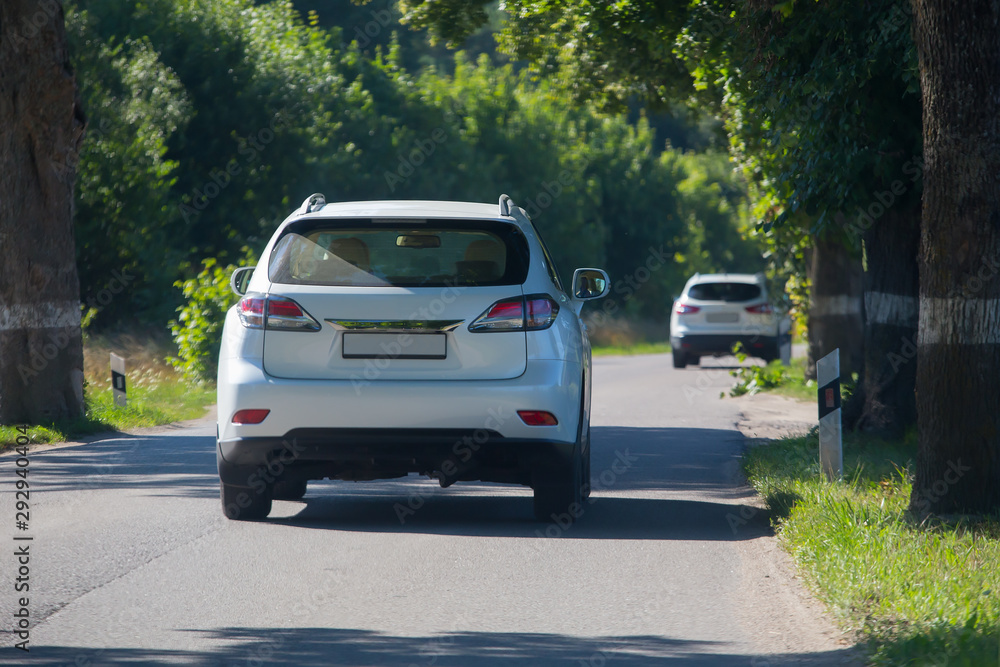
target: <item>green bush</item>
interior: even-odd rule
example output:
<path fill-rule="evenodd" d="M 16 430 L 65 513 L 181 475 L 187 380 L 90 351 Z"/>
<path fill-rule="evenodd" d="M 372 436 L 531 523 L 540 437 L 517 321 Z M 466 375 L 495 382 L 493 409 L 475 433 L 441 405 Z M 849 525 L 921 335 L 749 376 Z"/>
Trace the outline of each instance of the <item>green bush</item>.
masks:
<path fill-rule="evenodd" d="M 737 382 L 730 391 L 730 396 L 735 397 L 747 394 L 753 395 L 762 390 L 773 389 L 783 385 L 788 378 L 780 362 L 772 362 L 765 366 L 745 366 L 737 370 L 729 372 L 732 376 L 737 378 Z M 733 353 L 741 364 L 748 358 L 742 343 L 737 343 L 733 349 Z"/>
<path fill-rule="evenodd" d="M 233 264 L 222 268 L 214 257 L 203 260 L 203 269 L 195 278 L 175 282 L 174 286 L 182 289 L 185 303 L 177 309 L 179 316 L 169 323 L 174 341 L 178 350 L 178 356 L 168 358 L 168 362 L 184 376 L 186 380 L 199 384 L 215 381 L 223 326 L 227 310 L 238 300 L 229 287 L 230 276 L 237 266 Z M 254 261 L 246 261 L 242 266 L 255 265 Z"/>

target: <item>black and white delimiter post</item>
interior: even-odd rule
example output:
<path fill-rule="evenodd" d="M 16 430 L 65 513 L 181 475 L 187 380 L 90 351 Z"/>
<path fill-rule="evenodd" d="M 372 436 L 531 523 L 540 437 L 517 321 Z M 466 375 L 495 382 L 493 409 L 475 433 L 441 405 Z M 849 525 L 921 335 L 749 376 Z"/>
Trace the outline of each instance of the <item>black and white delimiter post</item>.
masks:
<path fill-rule="evenodd" d="M 817 372 L 819 415 L 819 452 L 821 469 L 830 481 L 842 479 L 843 460 L 842 447 L 841 399 L 840 382 L 839 347 L 816 363 Z"/>
<path fill-rule="evenodd" d="M 112 380 L 112 387 L 114 403 L 116 406 L 123 407 L 127 406 L 125 367 L 125 360 L 121 357 L 111 352 L 110 361 Z"/>

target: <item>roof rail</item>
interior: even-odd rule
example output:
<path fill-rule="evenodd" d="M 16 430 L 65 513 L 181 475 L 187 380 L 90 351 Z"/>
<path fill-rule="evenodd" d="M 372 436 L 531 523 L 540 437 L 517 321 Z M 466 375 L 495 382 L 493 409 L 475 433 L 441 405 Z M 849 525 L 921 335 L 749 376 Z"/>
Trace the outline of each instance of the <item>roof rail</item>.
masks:
<path fill-rule="evenodd" d="M 311 213 L 319 210 L 327 204 L 324 193 L 314 193 L 307 198 L 302 204 L 301 209 L 306 213 Z"/>
<path fill-rule="evenodd" d="M 499 201 L 499 209 L 500 215 L 505 216 L 511 216 L 511 207 L 514 205 L 510 197 L 506 194 L 501 194 Z"/>

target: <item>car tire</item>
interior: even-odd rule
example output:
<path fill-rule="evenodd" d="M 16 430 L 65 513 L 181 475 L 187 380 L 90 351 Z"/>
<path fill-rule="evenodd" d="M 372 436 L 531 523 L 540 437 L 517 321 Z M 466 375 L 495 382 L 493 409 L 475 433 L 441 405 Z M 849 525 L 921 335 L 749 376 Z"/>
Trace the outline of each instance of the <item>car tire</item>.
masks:
<path fill-rule="evenodd" d="M 578 439 L 574 444 L 570 460 L 554 467 L 544 466 L 537 468 L 533 474 L 533 506 L 535 518 L 539 521 L 556 523 L 561 526 L 571 524 L 582 512 L 582 504 L 584 499 L 583 478 L 584 472 L 583 433 L 578 431 Z"/>
<path fill-rule="evenodd" d="M 676 351 L 672 352 L 673 367 L 677 369 L 681 369 L 685 368 L 688 362 L 688 356 L 684 353 Z"/>
<path fill-rule="evenodd" d="M 589 499 L 591 492 L 591 453 L 589 416 L 585 417 L 581 414 L 581 419 L 587 419 L 583 426 L 580 439 L 581 447 L 582 468 L 581 473 L 581 501 Z"/>
<path fill-rule="evenodd" d="M 272 507 L 272 501 L 270 489 L 266 489 L 262 492 L 254 488 L 229 485 L 220 481 L 220 494 L 223 511 L 226 517 L 232 520 L 245 521 L 258 521 L 267 517 Z"/>
<path fill-rule="evenodd" d="M 272 497 L 277 500 L 298 500 L 303 498 L 307 491 L 307 481 L 304 480 L 300 481 L 280 481 L 276 482 L 273 488 Z"/>
<path fill-rule="evenodd" d="M 769 344 L 765 347 L 765 351 L 761 354 L 761 359 L 767 364 L 780 358 L 780 349 L 777 343 Z"/>

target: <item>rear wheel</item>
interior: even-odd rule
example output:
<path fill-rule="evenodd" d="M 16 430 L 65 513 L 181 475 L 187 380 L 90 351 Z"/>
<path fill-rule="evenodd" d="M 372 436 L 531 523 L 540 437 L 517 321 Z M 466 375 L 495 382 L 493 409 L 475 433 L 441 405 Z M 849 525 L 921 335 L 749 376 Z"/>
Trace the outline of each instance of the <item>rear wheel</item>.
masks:
<path fill-rule="evenodd" d="M 679 369 L 685 368 L 688 362 L 688 358 L 685 353 L 674 350 L 672 353 L 673 367 Z"/>
<path fill-rule="evenodd" d="M 584 423 L 585 416 L 582 404 L 577 440 L 574 444 L 569 461 L 557 462 L 554 467 L 541 467 L 534 472 L 532 486 L 534 494 L 534 513 L 537 520 L 545 522 L 553 522 L 565 528 L 582 515 L 583 509 L 583 501 L 590 496 L 590 436 L 589 419 Z"/>
<path fill-rule="evenodd" d="M 273 498 L 279 500 L 298 500 L 304 497 L 307 491 L 307 481 L 279 481 L 275 483 L 273 491 Z"/>
<path fill-rule="evenodd" d="M 220 481 L 220 494 L 223 510 L 226 517 L 232 520 L 251 521 L 263 520 L 271 512 L 272 502 L 269 488 L 262 491 L 253 488 L 228 485 Z"/>
<path fill-rule="evenodd" d="M 767 344 L 764 351 L 761 355 L 762 360 L 766 363 L 769 363 L 780 358 L 780 349 L 778 343 L 776 342 L 772 344 Z"/>
<path fill-rule="evenodd" d="M 536 481 L 533 485 L 534 496 L 533 501 L 534 513 L 537 520 L 545 522 L 553 522 L 562 526 L 571 524 L 582 513 L 583 491 L 581 482 L 582 478 L 582 458 L 579 448 L 575 446 L 572 459 L 566 469 L 559 470 L 551 469 L 536 472 Z"/>

